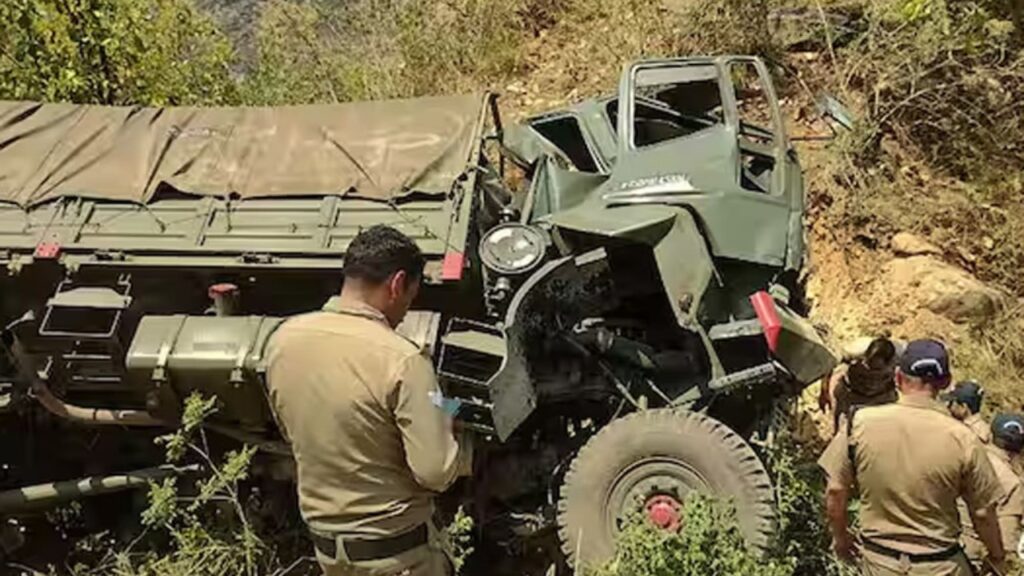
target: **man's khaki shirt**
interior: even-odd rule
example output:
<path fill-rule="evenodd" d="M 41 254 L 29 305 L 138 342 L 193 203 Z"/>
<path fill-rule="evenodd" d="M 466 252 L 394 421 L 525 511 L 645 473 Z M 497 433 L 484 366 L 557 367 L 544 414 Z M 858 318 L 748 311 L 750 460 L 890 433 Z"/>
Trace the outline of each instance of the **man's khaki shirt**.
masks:
<path fill-rule="evenodd" d="M 991 428 L 979 414 L 970 414 L 963 422 L 975 435 L 982 443 L 987 444 L 991 443 L 992 437 Z"/>
<path fill-rule="evenodd" d="M 1024 520 L 1024 486 L 1012 467 L 1010 453 L 994 445 L 986 445 L 986 452 L 1003 492 L 1003 496 L 997 504 L 997 515 L 1005 551 L 1011 553 L 1017 549 Z M 963 530 L 963 539 L 968 556 L 972 558 L 981 558 L 984 554 L 984 547 L 970 519 L 966 507 L 960 506 L 960 513 Z"/>
<path fill-rule="evenodd" d="M 908 553 L 929 553 L 957 545 L 960 529 L 956 498 L 963 498 L 971 509 L 983 509 L 996 503 L 1003 496 L 998 479 L 981 445 L 970 430 L 949 415 L 944 406 L 928 398 L 903 397 L 895 404 L 864 408 L 855 413 L 850 440 L 845 427 L 840 430 L 819 460 L 819 464 L 829 476 L 829 484 L 859 487 L 861 498 L 860 522 L 863 537 L 884 546 Z M 852 444 L 853 462 L 848 452 Z"/>
<path fill-rule="evenodd" d="M 405 532 L 431 519 L 433 494 L 445 490 L 469 465 L 470 451 L 462 449 L 454 436 L 452 418 L 442 410 L 440 392 L 431 362 L 411 343 L 393 330 L 379 311 L 365 304 L 346 304 L 334 299 L 321 311 L 289 319 L 274 334 L 268 346 L 268 381 L 272 404 L 281 429 L 291 444 L 297 465 L 299 502 L 304 521 L 316 532 L 376 538 Z"/>

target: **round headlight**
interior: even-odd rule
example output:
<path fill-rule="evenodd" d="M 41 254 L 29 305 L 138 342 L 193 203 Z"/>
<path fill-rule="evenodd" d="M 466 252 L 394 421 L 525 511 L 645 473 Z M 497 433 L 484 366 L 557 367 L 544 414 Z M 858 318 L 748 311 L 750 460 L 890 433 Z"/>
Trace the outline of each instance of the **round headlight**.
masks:
<path fill-rule="evenodd" d="M 479 248 L 479 254 L 482 262 L 489 269 L 500 274 L 510 275 L 526 273 L 534 269 L 543 259 L 547 242 L 544 234 L 536 228 L 518 223 L 506 223 L 493 228 L 483 235 Z"/>

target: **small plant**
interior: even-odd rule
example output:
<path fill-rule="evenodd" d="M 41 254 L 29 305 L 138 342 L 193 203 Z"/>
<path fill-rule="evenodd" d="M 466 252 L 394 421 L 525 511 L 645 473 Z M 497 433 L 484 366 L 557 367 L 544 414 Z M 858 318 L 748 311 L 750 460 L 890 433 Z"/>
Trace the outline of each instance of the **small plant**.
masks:
<path fill-rule="evenodd" d="M 788 429 L 782 429 L 767 450 L 767 462 L 775 483 L 779 517 L 775 543 L 770 555 L 790 564 L 793 576 L 851 576 L 856 573 L 853 569 L 837 561 L 831 552 L 831 537 L 827 523 L 823 500 L 825 480 L 807 446 L 799 444 Z M 852 505 L 855 519 L 856 505 L 855 501 Z"/>
<path fill-rule="evenodd" d="M 475 525 L 472 517 L 466 513 L 464 508 L 460 506 L 453 520 L 445 529 L 445 535 L 456 574 L 460 574 L 467 559 L 474 551 L 472 543 L 473 530 Z"/>
<path fill-rule="evenodd" d="M 119 576 L 218 576 L 226 574 L 252 576 L 283 573 L 275 564 L 275 557 L 251 525 L 237 485 L 248 477 L 248 470 L 256 449 L 248 446 L 228 453 L 219 462 L 214 459 L 202 427 L 203 421 L 216 411 L 214 400 L 194 394 L 186 398 L 181 427 L 175 432 L 157 440 L 166 447 L 168 463 L 179 464 L 188 456 L 204 463 L 208 477 L 187 483 L 173 477 L 150 486 L 149 507 L 143 512 L 141 520 L 147 532 L 125 550 L 110 551 L 96 567 L 78 567 L 74 576 L 96 576 L 108 574 Z M 142 546 L 158 541 L 161 534 L 168 540 L 166 548 Z"/>
<path fill-rule="evenodd" d="M 687 497 L 683 509 L 683 528 L 677 532 L 661 530 L 640 518 L 629 522 L 619 535 L 618 551 L 616 557 L 606 565 L 591 572 L 591 576 L 675 576 L 685 574 L 698 574 L 710 576 L 721 576 L 741 574 L 745 576 L 788 576 L 792 574 L 791 562 L 787 560 L 766 559 L 748 548 L 737 524 L 734 507 L 704 494 L 694 493 Z"/>

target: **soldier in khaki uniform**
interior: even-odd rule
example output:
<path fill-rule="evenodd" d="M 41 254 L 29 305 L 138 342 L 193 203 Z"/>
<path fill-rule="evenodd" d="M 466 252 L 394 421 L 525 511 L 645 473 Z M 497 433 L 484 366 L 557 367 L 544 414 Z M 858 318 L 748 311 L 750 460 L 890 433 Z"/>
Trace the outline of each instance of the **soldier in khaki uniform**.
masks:
<path fill-rule="evenodd" d="M 895 366 L 897 358 L 897 345 L 887 338 L 881 337 L 870 340 L 865 346 L 859 341 L 852 343 L 843 350 L 843 362 L 826 380 L 819 403 L 823 411 L 829 408 L 833 409 L 834 430 L 838 431 L 844 424 L 852 407 L 874 406 L 891 403 L 898 399 L 895 384 Z"/>
<path fill-rule="evenodd" d="M 992 438 L 990 427 L 980 415 L 984 394 L 983 388 L 976 382 L 968 380 L 956 384 L 951 392 L 942 397 L 947 403 L 950 413 L 972 430 L 981 442 L 988 444 Z"/>
<path fill-rule="evenodd" d="M 850 424 L 839 431 L 818 462 L 828 476 L 826 504 L 835 552 L 845 562 L 859 561 L 863 572 L 869 576 L 919 575 L 938 576 L 970 576 L 970 567 L 959 543 L 960 529 L 956 500 L 960 497 L 968 504 L 975 528 L 989 552 L 988 561 L 1000 571 L 1006 566 L 995 508 L 1002 495 L 998 479 L 982 447 L 969 430 L 950 417 L 944 406 L 937 401 L 938 392 L 949 383 L 948 357 L 944 345 L 931 339 L 910 342 L 900 359 L 896 380 L 901 396 L 898 403 L 860 409 L 852 414 Z M 849 530 L 847 511 L 850 489 L 856 484 L 861 494 L 861 542 L 857 546 Z"/>
<path fill-rule="evenodd" d="M 360 233 L 351 243 L 345 255 L 343 292 L 322 311 L 291 318 L 275 332 L 268 346 L 268 383 L 276 416 L 292 446 L 297 465 L 299 502 L 303 517 L 311 531 L 318 560 L 327 576 L 438 576 L 450 573 L 450 563 L 441 548 L 432 519 L 434 494 L 446 489 L 460 474 L 469 472 L 470 445 L 457 435 L 430 361 L 410 342 L 395 332 L 417 294 L 425 260 L 413 241 L 390 227 L 376 226 Z"/>
<path fill-rule="evenodd" d="M 1024 485 L 1011 466 L 1011 460 L 1020 454 L 1024 446 L 1024 418 L 1014 414 L 999 414 L 994 418 L 990 428 L 992 443 L 986 446 L 986 451 L 1003 491 L 1003 496 L 998 503 L 996 510 L 1004 549 L 1009 552 L 1017 549 L 1024 517 Z M 965 514 L 961 512 L 961 521 L 963 525 L 963 540 L 968 557 L 974 562 L 980 562 L 984 551 L 984 547 Z"/>

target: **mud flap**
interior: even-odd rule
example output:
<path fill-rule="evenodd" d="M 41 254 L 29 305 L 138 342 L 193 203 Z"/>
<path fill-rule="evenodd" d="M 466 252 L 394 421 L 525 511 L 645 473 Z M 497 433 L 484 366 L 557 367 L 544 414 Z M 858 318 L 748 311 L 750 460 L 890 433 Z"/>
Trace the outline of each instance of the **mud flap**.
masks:
<path fill-rule="evenodd" d="M 836 366 L 838 360 L 825 344 L 811 322 L 803 318 L 781 303 L 775 300 L 766 292 L 759 292 L 751 296 L 751 301 L 763 330 L 769 348 L 777 360 L 802 384 L 809 384 L 825 376 Z"/>

